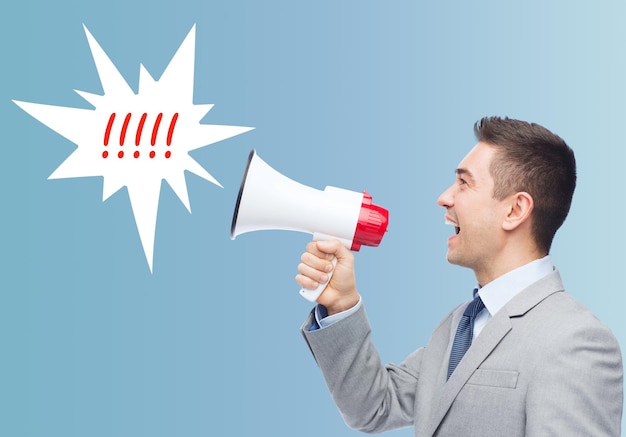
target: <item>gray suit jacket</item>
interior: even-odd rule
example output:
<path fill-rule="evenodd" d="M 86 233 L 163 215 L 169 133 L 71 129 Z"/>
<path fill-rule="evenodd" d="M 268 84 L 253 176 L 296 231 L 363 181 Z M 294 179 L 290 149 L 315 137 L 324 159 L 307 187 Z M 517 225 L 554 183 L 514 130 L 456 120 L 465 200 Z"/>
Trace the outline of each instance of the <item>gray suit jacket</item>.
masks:
<path fill-rule="evenodd" d="M 623 399 L 623 366 L 619 346 L 613 334 L 584 307 L 565 292 L 558 272 L 554 272 L 527 288 L 515 297 L 490 320 L 461 361 L 450 379 L 446 382 L 448 361 L 457 325 L 466 304 L 457 307 L 436 328 L 427 346 L 414 352 L 400 365 L 383 365 L 370 338 L 370 327 L 363 306 L 354 314 L 323 329 L 307 332 L 311 319 L 303 325 L 303 333 L 322 371 L 331 393 L 349 427 L 372 433 L 413 425 L 417 436 L 620 436 Z"/>

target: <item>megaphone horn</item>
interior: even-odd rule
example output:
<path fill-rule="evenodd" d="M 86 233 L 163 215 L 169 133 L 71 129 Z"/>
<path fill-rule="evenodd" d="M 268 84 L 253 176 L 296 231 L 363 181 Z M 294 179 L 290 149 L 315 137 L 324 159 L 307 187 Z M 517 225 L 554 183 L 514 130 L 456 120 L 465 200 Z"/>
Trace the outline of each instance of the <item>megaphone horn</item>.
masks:
<path fill-rule="evenodd" d="M 322 191 L 304 185 L 290 179 L 275 170 L 266 163 L 252 150 L 249 157 L 238 195 L 231 226 L 231 240 L 244 233 L 262 230 L 287 230 L 311 233 L 314 240 L 338 239 L 344 246 L 356 252 L 363 246 L 378 246 L 387 230 L 388 220 L 388 210 L 372 203 L 372 196 L 365 191 L 361 193 L 329 186 Z M 325 287 L 321 286 L 319 290 L 302 290 L 300 294 L 312 301 L 317 299 Z"/>

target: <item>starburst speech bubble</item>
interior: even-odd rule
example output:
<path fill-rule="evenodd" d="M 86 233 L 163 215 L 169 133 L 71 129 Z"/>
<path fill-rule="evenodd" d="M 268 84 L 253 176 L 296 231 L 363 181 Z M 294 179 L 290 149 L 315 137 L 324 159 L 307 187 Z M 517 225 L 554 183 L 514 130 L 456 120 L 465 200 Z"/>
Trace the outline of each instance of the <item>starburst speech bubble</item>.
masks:
<path fill-rule="evenodd" d="M 190 156 L 189 152 L 254 129 L 250 127 L 200 124 L 201 119 L 211 110 L 212 104 L 193 105 L 195 45 L 195 29 L 194 25 L 159 79 L 155 81 L 141 63 L 138 94 L 134 92 L 85 26 L 84 28 L 104 93 L 100 95 L 73 90 L 96 108 L 92 110 L 25 102 L 13 100 L 23 110 L 79 147 L 50 175 L 49 179 L 103 176 L 103 202 L 126 185 L 137 228 L 150 271 L 153 269 L 154 242 L 158 207 L 162 180 L 167 182 L 191 214 L 191 210 L 184 173 L 187 170 L 221 187 L 218 181 Z"/>

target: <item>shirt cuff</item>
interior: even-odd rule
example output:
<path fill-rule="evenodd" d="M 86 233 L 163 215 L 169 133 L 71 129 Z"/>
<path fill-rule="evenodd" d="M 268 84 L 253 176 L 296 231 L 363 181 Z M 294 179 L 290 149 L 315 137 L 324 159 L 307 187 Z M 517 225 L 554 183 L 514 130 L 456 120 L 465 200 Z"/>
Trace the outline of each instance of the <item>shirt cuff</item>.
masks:
<path fill-rule="evenodd" d="M 314 313 L 317 326 L 313 325 L 310 330 L 314 330 L 326 327 L 343 319 L 346 318 L 357 311 L 361 307 L 362 303 L 361 297 L 359 297 L 359 301 L 351 308 L 347 310 L 329 316 L 326 307 L 320 304 L 316 306 Z"/>

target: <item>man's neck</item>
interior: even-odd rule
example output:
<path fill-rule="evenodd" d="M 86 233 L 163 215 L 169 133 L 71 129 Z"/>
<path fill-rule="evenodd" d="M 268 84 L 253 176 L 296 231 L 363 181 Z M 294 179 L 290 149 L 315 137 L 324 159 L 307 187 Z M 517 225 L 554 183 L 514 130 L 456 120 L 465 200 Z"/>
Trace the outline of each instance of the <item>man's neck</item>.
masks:
<path fill-rule="evenodd" d="M 536 250 L 531 252 L 519 253 L 515 256 L 504 256 L 500 257 L 501 263 L 493 263 L 480 270 L 474 270 L 477 281 L 480 286 L 484 286 L 505 274 L 516 269 L 536 260 L 544 257 L 548 254 Z"/>

